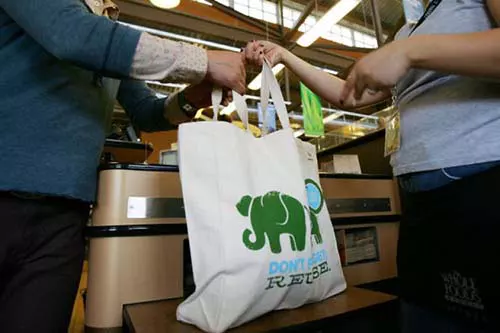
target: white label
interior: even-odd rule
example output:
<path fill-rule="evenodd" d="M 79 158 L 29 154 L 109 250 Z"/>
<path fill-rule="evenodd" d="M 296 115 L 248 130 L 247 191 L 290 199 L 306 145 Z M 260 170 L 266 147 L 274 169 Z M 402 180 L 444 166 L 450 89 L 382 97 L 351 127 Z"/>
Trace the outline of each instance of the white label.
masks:
<path fill-rule="evenodd" d="M 129 197 L 128 199 L 127 210 L 127 218 L 136 218 L 143 219 L 147 217 L 147 198 L 143 197 Z"/>

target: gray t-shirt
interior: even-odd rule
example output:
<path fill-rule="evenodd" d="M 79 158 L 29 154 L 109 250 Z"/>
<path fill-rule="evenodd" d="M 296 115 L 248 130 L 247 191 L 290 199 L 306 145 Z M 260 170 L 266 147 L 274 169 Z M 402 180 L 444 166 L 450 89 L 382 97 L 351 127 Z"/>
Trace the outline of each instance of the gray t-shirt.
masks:
<path fill-rule="evenodd" d="M 412 69 L 396 86 L 398 107 L 401 113 L 401 150 L 392 156 L 391 161 L 396 175 L 492 161 L 500 160 L 500 82 L 492 80 L 451 75 L 424 70 Z M 444 0 L 413 34 L 451 34 L 484 31 L 497 27 L 489 13 L 485 0 Z M 399 39 L 407 37 L 413 27 L 408 25 L 402 28 L 397 37 Z"/>

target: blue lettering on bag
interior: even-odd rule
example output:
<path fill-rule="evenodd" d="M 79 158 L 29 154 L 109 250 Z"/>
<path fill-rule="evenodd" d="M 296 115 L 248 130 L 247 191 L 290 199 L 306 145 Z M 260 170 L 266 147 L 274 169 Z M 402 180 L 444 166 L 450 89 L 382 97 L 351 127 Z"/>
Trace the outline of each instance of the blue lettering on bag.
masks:
<path fill-rule="evenodd" d="M 294 273 L 305 271 L 305 267 L 304 262 L 306 261 L 302 258 L 297 258 L 299 259 L 289 260 L 290 261 L 285 260 L 280 262 L 274 261 L 270 263 L 269 268 L 269 275 L 281 274 L 285 274 Z"/>

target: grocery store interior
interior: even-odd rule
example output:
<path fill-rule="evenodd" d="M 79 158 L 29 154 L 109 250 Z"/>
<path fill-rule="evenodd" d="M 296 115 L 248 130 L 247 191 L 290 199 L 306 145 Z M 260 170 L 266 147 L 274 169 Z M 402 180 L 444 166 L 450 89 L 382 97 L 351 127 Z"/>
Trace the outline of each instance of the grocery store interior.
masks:
<path fill-rule="evenodd" d="M 256 333 L 260 332 L 355 333 L 451 333 L 500 332 L 482 329 L 496 324 L 498 291 L 494 258 L 500 247 L 492 229 L 500 218 L 495 194 L 500 183 L 500 94 L 499 48 L 487 46 L 500 35 L 500 6 L 493 1 L 385 0 L 54 0 L 50 1 L 0 0 L 0 140 L 2 144 L 0 175 L 0 333 L 58 333 L 67 330 L 71 333 Z"/>
<path fill-rule="evenodd" d="M 405 21 L 405 17 L 401 1 L 395 0 L 361 1 L 352 1 L 352 10 L 336 24 L 327 23 L 329 28 L 315 27 L 322 30 L 321 37 L 307 48 L 301 47 L 297 42 L 304 33 L 314 27 L 322 16 L 331 8 L 335 1 L 258 1 L 181 1 L 177 7 L 167 10 L 159 8 L 145 1 L 119 1 L 121 22 L 156 35 L 195 44 L 208 49 L 238 51 L 250 40 L 267 40 L 278 42 L 308 62 L 332 74 L 343 77 L 356 60 L 391 39 Z M 381 130 L 379 116 L 384 114 L 391 105 L 390 100 L 363 110 L 356 110 L 352 112 L 338 110 L 323 102 L 323 120 L 326 134 L 320 138 L 306 138 L 304 131 L 299 81 L 290 71 L 279 64 L 273 70 L 281 86 L 296 136 L 313 142 L 320 152 L 349 141 Z M 250 120 L 258 134 L 258 105 L 260 96 L 258 70 L 249 68 L 247 74 L 248 88 L 246 97 L 250 113 Z M 183 86 L 149 81 L 149 85 L 161 94 L 166 94 L 180 90 Z M 116 138 L 126 134 L 122 127 L 128 124 L 118 105 L 116 111 Z M 224 116 L 234 115 L 234 106 L 221 111 Z M 200 120 L 206 119 L 201 109 L 198 116 Z M 154 138 L 145 136 L 144 140 L 154 142 Z M 153 154 L 152 161 L 156 160 L 158 154 Z"/>
<path fill-rule="evenodd" d="M 121 168 L 101 168 L 98 204 L 88 229 L 89 249 L 70 327 L 70 332 L 118 332 L 122 330 L 133 332 L 199 332 L 194 328 L 181 325 L 175 321 L 176 298 L 185 296 L 190 287 L 185 267 L 189 261 L 186 240 L 185 221 L 182 215 L 147 215 L 152 202 L 135 218 L 120 211 L 131 197 L 161 197 L 182 199 L 178 174 L 153 168 L 159 165 L 177 165 L 177 130 L 153 133 L 142 133 L 134 128 L 122 107 L 117 103 L 113 114 L 112 131 L 108 137 L 103 155 L 104 163 L 121 165 L 133 163 L 152 167 L 149 173 L 137 168 L 124 174 Z M 305 129 L 300 79 L 279 63 L 272 70 L 280 85 L 295 137 L 313 144 L 317 149 L 320 170 L 323 174 L 321 181 L 334 226 L 345 276 L 349 287 L 347 292 L 322 304 L 287 314 L 278 312 L 236 329 L 235 332 L 265 332 L 294 327 L 303 332 L 348 332 L 398 332 L 398 321 L 379 315 L 397 313 L 396 256 L 398 225 L 400 213 L 398 194 L 388 158 L 384 156 L 384 119 L 392 110 L 392 99 L 361 109 L 343 111 L 323 101 L 321 107 L 323 134 L 310 135 Z M 251 40 L 269 40 L 281 45 L 324 72 L 344 78 L 356 61 L 391 40 L 406 21 L 403 5 L 401 0 L 279 0 L 275 1 L 259 0 L 114 0 L 120 9 L 119 23 L 161 37 L 192 44 L 210 50 L 224 50 L 238 52 Z M 262 136 L 262 116 L 260 108 L 260 68 L 248 66 L 246 100 L 249 111 L 250 128 L 256 137 Z M 187 85 L 148 81 L 148 85 L 161 97 L 182 91 Z M 116 226 L 164 226 L 165 222 L 184 231 L 142 232 L 132 228 L 116 235 Z M 243 126 L 232 103 L 220 111 L 219 120 Z M 193 121 L 212 121 L 212 108 L 199 109 Z M 300 38 L 310 31 L 315 31 L 319 37 L 305 43 Z M 318 324 L 326 320 L 332 321 L 327 326 Z"/>
<path fill-rule="evenodd" d="M 0 333 L 274 333 L 279 332 L 340 333 L 500 333 L 498 269 L 496 227 L 500 220 L 497 191 L 500 184 L 500 1 L 486 0 L 56 0 L 48 1 L 0 0 L 0 201 Z"/>

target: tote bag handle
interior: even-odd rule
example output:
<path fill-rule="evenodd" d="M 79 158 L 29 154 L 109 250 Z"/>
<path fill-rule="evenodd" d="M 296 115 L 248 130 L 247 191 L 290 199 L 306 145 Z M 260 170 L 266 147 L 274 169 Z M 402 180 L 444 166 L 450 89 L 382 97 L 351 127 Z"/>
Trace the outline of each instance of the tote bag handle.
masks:
<path fill-rule="evenodd" d="M 290 129 L 290 123 L 287 110 L 281 90 L 278 82 L 273 72 L 269 63 L 266 58 L 263 65 L 262 77 L 261 86 L 261 104 L 263 115 L 263 133 L 267 135 L 269 128 L 269 123 L 267 115 L 267 111 L 269 103 L 270 96 L 272 97 L 275 108 L 279 119 L 283 129 Z"/>
<path fill-rule="evenodd" d="M 278 81 L 273 73 L 270 65 L 266 59 L 263 65 L 261 80 L 261 104 L 263 115 L 263 133 L 267 135 L 269 127 L 269 123 L 267 115 L 267 111 L 270 97 L 272 97 L 277 114 L 283 129 L 290 129 L 290 123 L 288 114 L 282 93 Z M 244 97 L 233 90 L 233 101 L 235 104 L 236 110 L 246 130 L 249 130 L 249 124 L 248 109 L 246 101 Z M 213 120 L 216 121 L 220 109 L 220 105 L 222 101 L 223 93 L 222 88 L 215 88 L 212 92 L 212 102 L 214 113 Z"/>
<path fill-rule="evenodd" d="M 249 130 L 249 123 L 248 110 L 245 98 L 237 92 L 233 91 L 233 103 L 235 103 L 236 110 L 243 124 L 245 129 Z M 212 103 L 214 112 L 213 121 L 217 121 L 217 117 L 220 109 L 220 105 L 222 101 L 223 96 L 223 92 L 222 88 L 217 87 L 213 89 L 211 99 L 212 97 Z"/>

